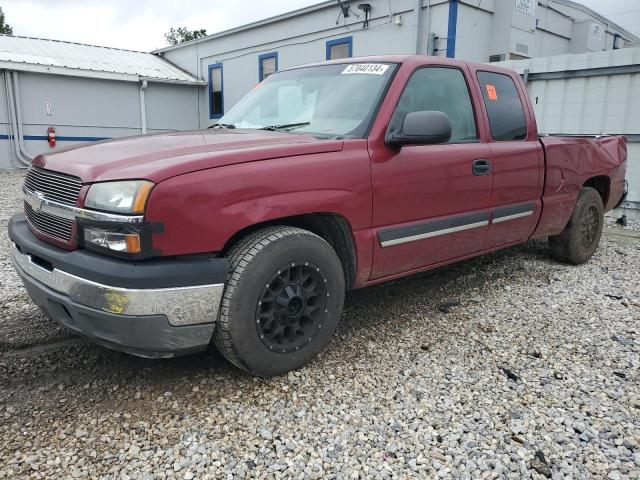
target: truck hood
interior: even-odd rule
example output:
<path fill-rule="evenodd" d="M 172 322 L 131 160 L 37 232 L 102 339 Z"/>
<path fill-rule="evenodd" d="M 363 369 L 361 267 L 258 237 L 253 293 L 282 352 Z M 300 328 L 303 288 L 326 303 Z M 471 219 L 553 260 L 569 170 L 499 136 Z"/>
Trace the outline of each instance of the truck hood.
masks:
<path fill-rule="evenodd" d="M 227 165 L 275 158 L 340 151 L 343 145 L 343 140 L 320 140 L 311 135 L 257 130 L 233 130 L 211 129 L 207 130 L 158 134 L 102 141 L 86 146 L 65 148 L 55 153 L 37 156 L 33 163 L 37 166 L 79 177 L 85 183 L 129 179 L 146 179 L 158 183 L 168 178 L 187 173 Z"/>

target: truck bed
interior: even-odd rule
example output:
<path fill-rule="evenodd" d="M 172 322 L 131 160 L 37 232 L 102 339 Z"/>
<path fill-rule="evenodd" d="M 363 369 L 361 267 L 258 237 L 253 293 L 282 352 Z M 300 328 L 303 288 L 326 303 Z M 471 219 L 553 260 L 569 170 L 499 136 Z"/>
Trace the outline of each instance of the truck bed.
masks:
<path fill-rule="evenodd" d="M 624 191 L 627 154 L 626 140 L 623 136 L 553 135 L 539 137 L 545 153 L 546 173 L 543 194 L 543 212 L 535 236 L 539 237 L 558 234 L 566 225 L 573 210 L 578 193 L 587 180 L 591 179 L 592 186 L 602 193 L 605 211 L 611 210 L 619 203 Z"/>

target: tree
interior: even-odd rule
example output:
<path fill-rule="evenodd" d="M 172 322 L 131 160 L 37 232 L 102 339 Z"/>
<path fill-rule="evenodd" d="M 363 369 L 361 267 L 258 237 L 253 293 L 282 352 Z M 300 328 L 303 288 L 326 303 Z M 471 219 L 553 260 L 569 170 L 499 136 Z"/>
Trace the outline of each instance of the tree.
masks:
<path fill-rule="evenodd" d="M 206 29 L 194 30 L 189 30 L 185 27 L 180 27 L 176 28 L 170 28 L 169 32 L 165 33 L 165 38 L 170 45 L 177 45 L 177 44 L 197 39 L 198 38 L 205 37 L 207 34 Z"/>
<path fill-rule="evenodd" d="M 4 34 L 13 35 L 13 31 L 12 27 L 8 24 L 5 23 L 5 15 L 1 7 L 0 8 L 0 34 Z"/>

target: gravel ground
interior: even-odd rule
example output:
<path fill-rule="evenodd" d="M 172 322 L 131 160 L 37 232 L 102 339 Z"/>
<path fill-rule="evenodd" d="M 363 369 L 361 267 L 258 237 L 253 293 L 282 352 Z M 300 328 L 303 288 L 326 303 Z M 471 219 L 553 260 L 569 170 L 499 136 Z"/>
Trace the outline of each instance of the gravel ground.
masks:
<path fill-rule="evenodd" d="M 33 307 L 7 261 L 6 223 L 11 212 L 18 209 L 21 174 L 0 172 L 0 478 L 236 478 L 403 478 L 412 477 L 475 478 L 640 478 L 640 237 L 637 223 L 623 230 L 609 221 L 601 247 L 590 263 L 576 268 L 549 261 L 544 242 L 537 241 L 436 271 L 348 294 L 339 332 L 326 351 L 306 368 L 280 378 L 259 380 L 231 367 L 214 351 L 172 360 L 150 361 L 114 352 L 90 344 L 53 326 Z"/>

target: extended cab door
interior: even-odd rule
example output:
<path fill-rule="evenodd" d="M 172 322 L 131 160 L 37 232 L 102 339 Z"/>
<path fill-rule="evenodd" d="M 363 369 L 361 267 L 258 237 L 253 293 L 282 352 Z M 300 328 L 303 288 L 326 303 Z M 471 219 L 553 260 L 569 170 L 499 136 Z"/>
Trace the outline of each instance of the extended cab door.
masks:
<path fill-rule="evenodd" d="M 480 141 L 474 106 L 464 71 L 457 65 L 425 65 L 407 72 L 407 64 L 399 73 L 395 83 L 406 81 L 406 85 L 391 106 L 385 104 L 381 110 L 379 120 L 392 108 L 392 114 L 386 117 L 391 128 L 399 127 L 407 113 L 414 111 L 440 111 L 447 114 L 452 125 L 452 136 L 449 143 L 435 145 L 410 145 L 392 149 L 379 137 L 383 127 L 378 125 L 378 137 L 371 140 L 374 252 L 371 279 L 375 280 L 418 269 L 477 252 L 482 249 L 489 222 L 491 189 L 490 152 L 488 146 Z"/>
<path fill-rule="evenodd" d="M 543 179 L 544 154 L 537 135 L 537 130 L 533 113 L 530 108 L 524 87 L 516 76 L 497 72 L 477 70 L 475 74 L 480 88 L 486 112 L 491 137 L 489 141 L 490 157 L 493 174 L 493 184 L 491 206 L 491 221 L 485 243 L 485 248 L 492 248 L 525 241 L 534 231 L 540 215 Z"/>

